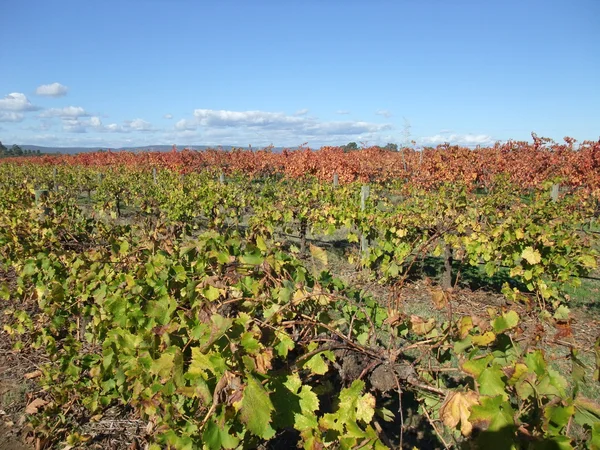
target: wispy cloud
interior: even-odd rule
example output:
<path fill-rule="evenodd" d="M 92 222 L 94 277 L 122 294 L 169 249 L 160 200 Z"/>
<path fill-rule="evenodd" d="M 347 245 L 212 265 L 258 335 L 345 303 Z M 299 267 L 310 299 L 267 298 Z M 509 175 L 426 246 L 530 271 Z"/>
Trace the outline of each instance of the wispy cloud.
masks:
<path fill-rule="evenodd" d="M 304 108 L 304 109 L 297 110 L 294 114 L 296 116 L 302 116 L 308 114 L 309 110 L 309 109 Z"/>
<path fill-rule="evenodd" d="M 173 115 L 171 114 L 165 114 L 163 117 L 166 119 L 173 119 Z"/>
<path fill-rule="evenodd" d="M 68 91 L 68 87 L 65 86 L 57 82 L 53 83 L 39 86 L 36 90 L 36 94 L 41 96 L 56 97 L 61 97 L 66 95 Z"/>
<path fill-rule="evenodd" d="M 346 115 L 350 114 L 350 111 L 346 110 L 338 110 L 337 109 L 336 114 L 342 115 Z"/>
<path fill-rule="evenodd" d="M 34 111 L 39 109 L 39 107 L 33 105 L 26 96 L 22 93 L 11 93 L 6 96 L 0 100 L 0 110 L 5 111 L 14 111 L 19 112 Z"/>
<path fill-rule="evenodd" d="M 422 137 L 418 139 L 418 143 L 422 145 L 436 145 L 446 143 L 465 146 L 490 145 L 496 141 L 492 136 L 485 134 L 452 134 L 442 133 L 432 136 Z"/>
<path fill-rule="evenodd" d="M 375 112 L 376 115 L 382 116 L 386 118 L 388 118 L 392 116 L 392 114 L 389 110 L 385 109 L 380 109 Z"/>
<path fill-rule="evenodd" d="M 16 112 L 6 112 L 0 111 L 0 122 L 20 122 L 24 120 L 24 114 Z"/>
<path fill-rule="evenodd" d="M 76 118 L 89 116 L 89 113 L 86 112 L 84 108 L 76 106 L 68 106 L 61 108 L 51 108 L 41 112 L 39 117 L 48 118 L 52 117 L 67 118 Z"/>

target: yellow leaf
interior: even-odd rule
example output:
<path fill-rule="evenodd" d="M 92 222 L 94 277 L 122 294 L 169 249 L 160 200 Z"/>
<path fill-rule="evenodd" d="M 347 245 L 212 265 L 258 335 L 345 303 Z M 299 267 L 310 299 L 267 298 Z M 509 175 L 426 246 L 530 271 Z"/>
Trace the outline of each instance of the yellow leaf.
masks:
<path fill-rule="evenodd" d="M 496 337 L 496 336 L 493 332 L 489 331 L 479 336 L 473 336 L 472 341 L 473 345 L 484 346 L 486 346 L 495 341 Z"/>
<path fill-rule="evenodd" d="M 328 262 L 327 252 L 323 249 L 314 245 L 310 244 L 309 246 L 310 252 L 313 258 L 317 260 L 326 266 Z"/>
<path fill-rule="evenodd" d="M 530 246 L 524 249 L 521 255 L 523 259 L 524 259 L 529 263 L 533 265 L 537 264 L 541 262 L 541 255 L 539 251 L 535 250 Z"/>
<path fill-rule="evenodd" d="M 466 392 L 454 392 L 450 394 L 440 409 L 440 417 L 444 424 L 451 428 L 455 428 L 460 422 L 461 426 L 460 428 L 463 436 L 468 436 L 471 434 L 473 426 L 468 420 L 471 413 L 471 407 L 479 402 L 478 394 L 473 391 L 468 391 Z"/>
<path fill-rule="evenodd" d="M 463 316 L 460 320 L 458 325 L 459 329 L 459 336 L 461 340 L 466 338 L 466 337 L 469 333 L 470 330 L 474 328 L 473 320 L 471 316 Z"/>

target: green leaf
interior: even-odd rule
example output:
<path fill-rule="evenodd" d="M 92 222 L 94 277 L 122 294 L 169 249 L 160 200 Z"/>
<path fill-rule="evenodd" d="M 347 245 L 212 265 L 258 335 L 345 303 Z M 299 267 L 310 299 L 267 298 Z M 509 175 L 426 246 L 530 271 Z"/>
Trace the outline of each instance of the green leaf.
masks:
<path fill-rule="evenodd" d="M 240 257 L 241 262 L 245 264 L 254 265 L 259 265 L 263 263 L 264 259 L 260 253 L 256 252 L 257 253 L 247 253 L 241 256 Z"/>
<path fill-rule="evenodd" d="M 319 410 L 319 400 L 317 394 L 312 391 L 312 387 L 307 385 L 303 385 L 301 390 L 299 394 L 300 400 L 300 404 L 303 415 L 309 412 L 314 412 Z"/>
<path fill-rule="evenodd" d="M 538 377 L 542 376 L 546 373 L 547 365 L 541 350 L 537 350 L 527 354 L 525 360 L 527 367 L 531 370 L 535 372 Z"/>
<path fill-rule="evenodd" d="M 272 413 L 275 409 L 270 399 L 268 394 L 260 382 L 249 374 L 247 380 L 247 385 L 244 389 L 240 412 L 240 419 L 246 426 L 250 432 L 257 436 L 267 440 L 271 438 L 275 435 L 275 430 L 270 426 Z"/>
<path fill-rule="evenodd" d="M 475 378 L 478 378 L 482 372 L 494 358 L 493 355 L 488 354 L 484 357 L 476 359 L 466 360 L 462 365 L 462 370 L 470 375 Z"/>
<path fill-rule="evenodd" d="M 202 294 L 204 297 L 210 301 L 216 301 L 220 296 L 220 294 L 219 289 L 211 285 L 208 285 L 202 289 Z"/>
<path fill-rule="evenodd" d="M 119 247 L 119 253 L 123 255 L 127 254 L 129 249 L 129 243 L 126 241 L 122 241 Z"/>
<path fill-rule="evenodd" d="M 493 320 L 491 324 L 494 330 L 497 334 L 502 333 L 517 326 L 519 321 L 519 315 L 514 311 L 512 310 L 507 313 L 503 313 L 502 315 L 497 317 Z"/>
<path fill-rule="evenodd" d="M 246 351 L 251 354 L 256 353 L 261 347 L 259 341 L 255 338 L 254 333 L 250 332 L 245 332 L 241 337 L 240 342 Z"/>
<path fill-rule="evenodd" d="M 585 254 L 580 257 L 580 261 L 583 265 L 585 267 L 589 269 L 595 269 L 597 266 L 596 258 L 595 257 L 591 255 Z"/>
<path fill-rule="evenodd" d="M 335 358 L 332 351 L 326 350 L 314 355 L 304 362 L 302 366 L 303 368 L 307 368 L 311 370 L 311 373 L 319 375 L 324 375 L 329 369 L 329 367 L 324 359 L 326 356 L 329 360 L 333 361 Z"/>
<path fill-rule="evenodd" d="M 295 346 L 293 339 L 286 333 L 280 330 L 276 330 L 276 335 L 280 342 L 274 346 L 275 349 L 278 355 L 284 358 L 288 357 L 287 356 L 289 351 L 293 350 Z"/>
<path fill-rule="evenodd" d="M 231 426 L 223 423 L 224 418 L 220 418 L 219 422 L 220 424 L 215 423 L 212 419 L 208 421 L 202 437 L 203 442 L 207 445 L 210 450 L 218 450 L 222 448 L 227 449 L 235 449 L 239 444 L 239 439 L 229 433 Z"/>
<path fill-rule="evenodd" d="M 527 261 L 528 263 L 533 265 L 538 264 L 541 262 L 541 255 L 538 250 L 534 250 L 533 247 L 529 246 L 522 251 L 521 257 Z"/>
<path fill-rule="evenodd" d="M 570 312 L 569 308 L 565 305 L 563 304 L 558 307 L 555 312 L 553 316 L 554 319 L 561 321 L 567 321 L 569 318 Z"/>
<path fill-rule="evenodd" d="M 591 438 L 589 442 L 590 448 L 592 450 L 600 450 L 600 423 L 596 423 L 592 426 L 591 437 Z"/>
<path fill-rule="evenodd" d="M 263 237 L 259 235 L 259 236 L 256 237 L 256 244 L 257 248 L 263 252 L 267 252 L 268 248 L 265 242 Z"/>
<path fill-rule="evenodd" d="M 552 435 L 559 435 L 567 424 L 575 412 L 575 407 L 572 405 L 567 406 L 555 405 L 545 407 L 544 412 L 544 427 L 546 431 Z"/>
<path fill-rule="evenodd" d="M 553 369 L 548 369 L 546 374 L 540 377 L 539 378 L 539 383 L 537 387 L 537 392 L 542 395 L 553 395 L 565 398 L 568 385 L 566 380 L 560 373 Z"/>
<path fill-rule="evenodd" d="M 1 283 L 0 286 L 0 299 L 5 300 L 9 300 L 10 298 L 10 292 L 7 283 Z"/>
<path fill-rule="evenodd" d="M 589 399 L 580 396 L 575 399 L 574 403 L 575 411 L 575 420 L 578 424 L 583 425 L 587 425 L 592 426 L 600 423 L 600 405 Z"/>
<path fill-rule="evenodd" d="M 356 406 L 356 419 L 364 421 L 365 423 L 369 423 L 372 419 L 375 411 L 375 405 L 376 401 L 374 396 L 370 393 L 366 393 L 358 399 Z"/>
<path fill-rule="evenodd" d="M 501 395 L 493 397 L 488 397 L 482 396 L 479 400 L 479 405 L 472 405 L 469 420 L 471 423 L 489 431 L 498 431 L 508 427 L 514 427 L 514 411 L 508 401 L 505 401 Z"/>
<path fill-rule="evenodd" d="M 494 364 L 492 367 L 485 368 L 478 377 L 479 389 L 480 394 L 492 397 L 500 395 L 506 400 L 508 399 L 508 395 L 506 392 L 506 387 L 505 383 L 502 379 L 504 375 L 500 367 Z"/>
<path fill-rule="evenodd" d="M 163 353 L 158 359 L 153 361 L 150 367 L 150 372 L 151 374 L 160 376 L 162 378 L 168 377 L 171 373 L 174 367 L 174 362 L 175 354 L 171 353 Z"/>
<path fill-rule="evenodd" d="M 459 341 L 455 341 L 453 349 L 455 354 L 460 354 L 472 346 L 472 336 L 468 335 L 465 339 Z"/>

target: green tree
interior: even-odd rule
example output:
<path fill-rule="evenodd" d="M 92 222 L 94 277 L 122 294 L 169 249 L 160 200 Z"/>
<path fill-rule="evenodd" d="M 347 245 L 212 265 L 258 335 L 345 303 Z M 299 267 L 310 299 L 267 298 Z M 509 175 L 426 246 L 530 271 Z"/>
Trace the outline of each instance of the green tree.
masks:
<path fill-rule="evenodd" d="M 398 150 L 398 145 L 394 143 L 389 143 L 383 148 L 386 150 L 393 151 L 397 152 Z"/>
<path fill-rule="evenodd" d="M 358 150 L 358 146 L 356 142 L 351 142 L 344 146 L 344 150 L 345 152 L 354 151 Z"/>
<path fill-rule="evenodd" d="M 17 145 L 15 144 L 11 147 L 12 153 L 15 156 L 22 156 L 23 154 L 23 150 Z"/>

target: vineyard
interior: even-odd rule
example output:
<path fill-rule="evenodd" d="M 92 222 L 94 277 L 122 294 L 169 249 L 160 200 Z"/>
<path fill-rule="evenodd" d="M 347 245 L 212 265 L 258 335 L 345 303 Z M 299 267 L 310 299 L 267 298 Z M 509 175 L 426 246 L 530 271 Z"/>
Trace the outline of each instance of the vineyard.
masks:
<path fill-rule="evenodd" d="M 600 142 L 558 144 L 535 137 L 534 143 L 512 142 L 474 150 L 450 146 L 393 152 L 374 147 L 347 153 L 336 147 L 275 152 L 265 150 L 142 152 L 114 152 L 4 159 L 0 165 L 0 368 L 0 429 L 18 428 L 37 448 L 262 449 L 506 448 L 600 448 L 600 333 L 597 268 L 600 248 Z M 31 389 L 10 402 L 2 389 L 18 375 Z M 587 288 L 591 294 L 585 303 L 576 296 Z"/>

